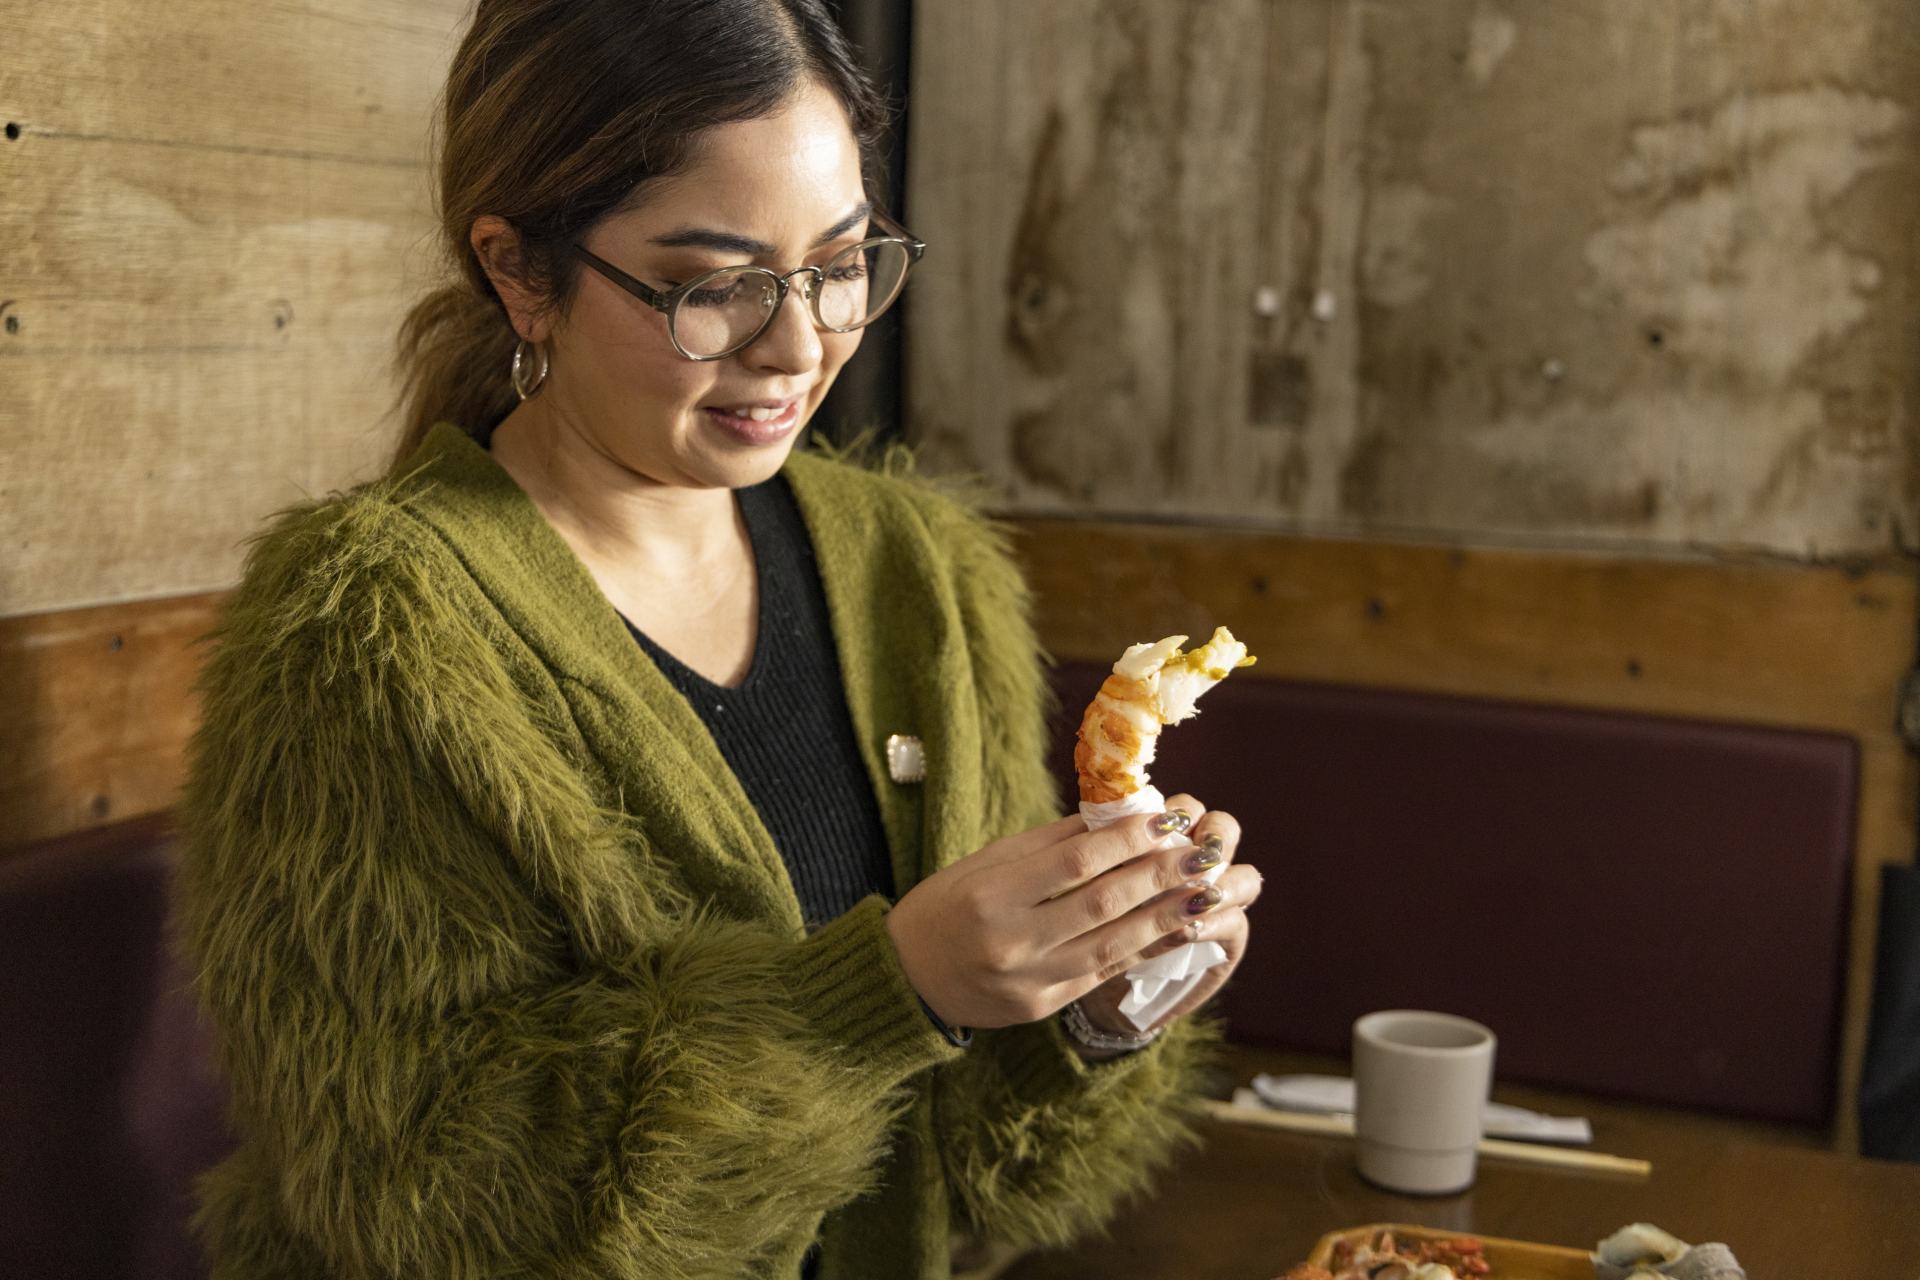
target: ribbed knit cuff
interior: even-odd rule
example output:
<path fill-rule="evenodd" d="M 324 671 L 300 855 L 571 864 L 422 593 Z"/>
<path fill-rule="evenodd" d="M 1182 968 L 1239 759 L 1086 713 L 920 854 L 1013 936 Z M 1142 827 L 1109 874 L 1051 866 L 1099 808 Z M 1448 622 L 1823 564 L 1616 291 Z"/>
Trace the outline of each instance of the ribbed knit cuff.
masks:
<path fill-rule="evenodd" d="M 1155 1053 L 1155 1045 L 1093 1063 L 1082 1057 L 1059 1025 L 1057 1016 L 996 1031 L 995 1052 L 1016 1095 L 1038 1104 L 1076 1093 L 1104 1090 L 1121 1084 Z"/>
<path fill-rule="evenodd" d="M 837 919 L 819 929 L 798 946 L 791 982 L 798 1008 L 816 1030 L 845 1051 L 851 1064 L 874 1077 L 877 1087 L 888 1088 L 930 1066 L 958 1057 L 962 1053 L 925 1015 L 919 998 L 903 970 L 884 921 L 889 906 L 883 897 L 871 894 Z"/>

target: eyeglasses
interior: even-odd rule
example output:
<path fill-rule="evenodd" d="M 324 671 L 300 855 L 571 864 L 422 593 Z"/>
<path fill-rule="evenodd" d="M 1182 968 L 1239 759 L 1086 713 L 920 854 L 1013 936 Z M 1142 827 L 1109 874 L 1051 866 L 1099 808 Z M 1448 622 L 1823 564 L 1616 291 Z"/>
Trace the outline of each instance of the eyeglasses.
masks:
<path fill-rule="evenodd" d="M 853 332 L 873 322 L 897 300 L 909 272 L 925 252 L 926 244 L 877 211 L 870 220 L 891 234 L 867 239 L 840 252 L 822 266 L 802 266 L 784 274 L 754 265 L 730 266 L 709 271 L 663 292 L 652 288 L 575 243 L 571 251 L 595 271 L 667 317 L 669 338 L 680 355 L 694 361 L 718 360 L 748 347 L 762 335 L 780 312 L 795 277 L 802 277 L 801 290 L 817 327 L 833 333 Z"/>

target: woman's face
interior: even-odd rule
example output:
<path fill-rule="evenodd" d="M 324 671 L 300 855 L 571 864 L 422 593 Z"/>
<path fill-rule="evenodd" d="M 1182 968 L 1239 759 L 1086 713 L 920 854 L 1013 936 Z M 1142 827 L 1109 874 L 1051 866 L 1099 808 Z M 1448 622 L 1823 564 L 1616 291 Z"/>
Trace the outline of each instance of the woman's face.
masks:
<path fill-rule="evenodd" d="M 797 279 L 771 326 L 751 346 L 723 359 L 696 363 L 678 355 L 668 337 L 667 316 L 582 265 L 575 300 L 548 335 L 552 371 L 540 397 L 582 443 L 638 476 L 673 487 L 736 488 L 762 482 L 777 471 L 862 336 L 817 330 Z M 715 127 L 703 135 L 692 166 L 655 187 L 639 207 L 604 220 L 581 241 L 590 252 L 661 291 L 717 267 L 751 263 L 784 273 L 800 265 L 818 265 L 867 236 L 868 220 L 858 150 L 843 107 L 825 90 L 810 83 L 773 116 Z M 771 420 L 757 421 L 745 415 L 752 408 L 778 410 Z"/>

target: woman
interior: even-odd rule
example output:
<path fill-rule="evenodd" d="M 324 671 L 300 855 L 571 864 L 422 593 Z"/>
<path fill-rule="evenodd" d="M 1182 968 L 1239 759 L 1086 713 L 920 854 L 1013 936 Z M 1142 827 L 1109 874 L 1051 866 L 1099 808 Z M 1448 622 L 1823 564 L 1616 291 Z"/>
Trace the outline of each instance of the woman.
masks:
<path fill-rule="evenodd" d="M 206 1180 L 200 1221 L 220 1276 L 943 1276 L 951 1229 L 1022 1243 L 1062 1242 L 1101 1220 L 1179 1140 L 1197 1036 L 1183 1019 L 1232 969 L 1221 965 L 1159 1034 L 1141 1036 L 1115 1012 L 1124 967 L 1197 935 L 1241 953 L 1258 874 L 1231 867 L 1215 891 L 1192 882 L 1237 846 L 1235 823 L 1193 802 L 1095 834 L 1058 812 L 1042 763 L 1043 683 L 1021 584 L 991 527 L 924 486 L 793 451 L 794 439 L 919 251 L 872 212 L 862 173 L 880 111 L 818 0 L 482 0 L 447 85 L 440 210 L 464 280 L 417 308 L 401 337 L 411 416 L 403 459 L 384 480 L 286 513 L 255 546 L 210 667 L 187 807 L 184 921 L 233 1080 L 241 1151 Z"/>

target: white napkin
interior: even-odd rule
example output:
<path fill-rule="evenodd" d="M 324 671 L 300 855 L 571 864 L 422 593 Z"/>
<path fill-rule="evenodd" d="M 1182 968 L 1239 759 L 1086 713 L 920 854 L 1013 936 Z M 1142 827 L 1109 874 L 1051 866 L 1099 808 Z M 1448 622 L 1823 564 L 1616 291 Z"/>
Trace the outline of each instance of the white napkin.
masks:
<path fill-rule="evenodd" d="M 1355 1084 L 1351 1078 L 1309 1073 L 1279 1075 L 1255 1074 L 1251 1090 L 1264 1105 L 1278 1110 L 1333 1115 L 1351 1115 L 1355 1109 Z M 1483 1133 L 1489 1137 L 1558 1144 L 1591 1144 L 1593 1137 L 1590 1123 L 1586 1118 L 1553 1116 L 1504 1104 L 1487 1102 L 1483 1115 Z"/>
<path fill-rule="evenodd" d="M 1226 961 L 1226 953 L 1220 945 L 1211 941 L 1186 944 L 1127 971 L 1130 988 L 1119 1009 L 1139 1030 L 1145 1030 L 1188 995 L 1199 982 L 1205 970 Z M 1151 784 L 1120 800 L 1101 803 L 1080 802 L 1079 810 L 1090 831 L 1097 830 L 1132 815 L 1165 812 L 1167 799 Z M 1210 884 L 1225 872 L 1225 862 L 1196 877 Z M 1162 848 L 1185 837 L 1171 833 L 1159 843 Z"/>

